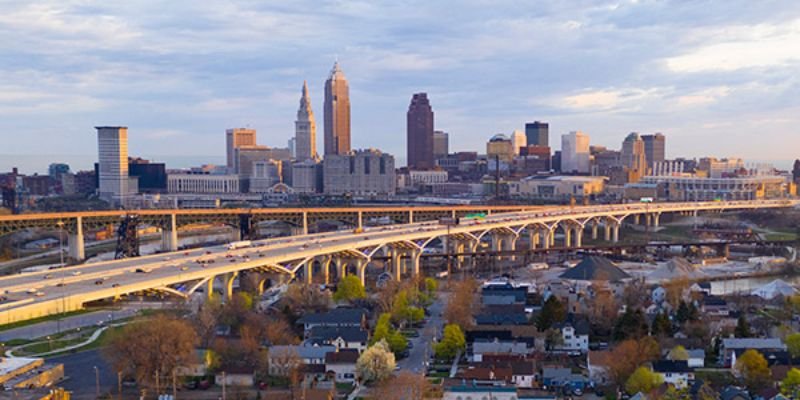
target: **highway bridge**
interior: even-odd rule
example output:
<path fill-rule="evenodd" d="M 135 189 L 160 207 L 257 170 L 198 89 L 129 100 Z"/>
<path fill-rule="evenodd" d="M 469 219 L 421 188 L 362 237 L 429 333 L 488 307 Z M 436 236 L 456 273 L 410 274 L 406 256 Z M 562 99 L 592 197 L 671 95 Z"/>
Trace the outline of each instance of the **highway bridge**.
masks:
<path fill-rule="evenodd" d="M 386 257 L 390 260 L 385 266 L 395 280 L 420 274 L 420 258 L 425 249 L 438 246 L 460 253 L 476 252 L 484 241 L 489 242 L 491 252 L 514 251 L 519 243 L 526 243 L 532 249 L 549 249 L 556 244 L 556 232 L 561 233 L 560 247 L 581 247 L 585 235 L 599 239 L 601 231 L 605 241 L 617 243 L 621 226 L 624 222 L 643 223 L 658 227 L 662 213 L 696 215 L 701 212 L 796 207 L 798 200 L 766 200 L 757 201 L 682 203 L 644 203 L 617 205 L 569 206 L 495 210 L 484 218 L 463 218 L 458 225 L 443 225 L 436 220 L 324 233 L 309 234 L 255 241 L 251 247 L 236 249 L 219 246 L 83 265 L 9 276 L 0 278 L 0 324 L 9 323 L 82 308 L 86 303 L 144 291 L 156 290 L 185 298 L 201 288 L 210 295 L 215 281 L 221 281 L 224 296 L 231 297 L 237 275 L 246 272 L 280 274 L 288 280 L 296 279 L 311 283 L 316 270 L 323 275 L 324 283 L 351 273 L 363 280 L 373 258 Z M 361 219 L 372 209 L 349 209 L 349 213 Z M 464 211 L 453 207 L 446 215 L 457 215 Z M 456 269 L 463 259 L 456 257 Z M 176 215 L 165 212 L 172 219 Z"/>

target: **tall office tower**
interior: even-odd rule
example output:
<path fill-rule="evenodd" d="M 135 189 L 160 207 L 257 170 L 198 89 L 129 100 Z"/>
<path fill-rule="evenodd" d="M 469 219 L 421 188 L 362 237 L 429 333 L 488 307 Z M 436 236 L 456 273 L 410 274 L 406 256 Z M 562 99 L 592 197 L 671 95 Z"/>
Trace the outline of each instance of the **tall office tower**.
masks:
<path fill-rule="evenodd" d="M 642 135 L 641 137 L 644 142 L 646 158 L 649 167 L 652 167 L 656 163 L 665 161 L 665 137 L 662 133 L 657 133 L 652 135 Z"/>
<path fill-rule="evenodd" d="M 324 116 L 324 139 L 325 155 L 342 154 L 347 154 L 351 148 L 351 135 L 349 89 L 347 80 L 344 75 L 337 62 L 336 62 L 325 85 Z"/>
<path fill-rule="evenodd" d="M 304 81 L 300 103 L 297 113 L 297 118 L 295 122 L 295 152 L 294 156 L 297 160 L 302 161 L 309 159 L 313 159 L 317 157 L 316 144 L 316 125 L 308 91 L 307 83 Z"/>
<path fill-rule="evenodd" d="M 433 153 L 435 159 L 446 157 L 449 153 L 449 133 L 442 131 L 434 131 L 433 136 Z"/>
<path fill-rule="evenodd" d="M 256 146 L 256 130 L 243 128 L 226 129 L 226 145 L 227 167 L 230 173 L 234 171 L 236 162 L 235 159 L 235 150 L 242 147 L 252 146 Z"/>
<path fill-rule="evenodd" d="M 580 131 L 574 131 L 562 136 L 561 163 L 561 172 L 566 173 L 573 173 L 586 174 L 590 172 L 590 136 Z"/>
<path fill-rule="evenodd" d="M 433 147 L 434 123 L 434 114 L 431 107 L 426 93 L 415 93 L 412 97 L 407 113 L 407 164 L 409 169 L 423 170 L 433 168 L 434 164 L 434 151 Z"/>
<path fill-rule="evenodd" d="M 527 145 L 549 146 L 549 125 L 547 122 L 543 122 L 535 121 L 534 123 L 525 123 L 525 134 L 527 138 Z"/>
<path fill-rule="evenodd" d="M 515 155 L 520 155 L 520 148 L 527 146 L 527 139 L 526 134 L 519 130 L 514 130 L 511 135 L 512 147 Z"/>
<path fill-rule="evenodd" d="M 514 154 L 513 144 L 512 140 L 503 134 L 496 134 L 486 143 L 486 154 L 490 165 L 497 160 L 501 162 L 509 163 L 513 160 Z"/>
<path fill-rule="evenodd" d="M 291 137 L 287 142 L 287 147 L 289 151 L 290 157 L 294 159 L 297 157 L 297 145 L 296 147 L 297 142 L 296 137 Z"/>
<path fill-rule="evenodd" d="M 646 174 L 648 166 L 645 151 L 645 143 L 637 133 L 633 132 L 628 135 L 623 142 L 620 154 L 620 161 L 622 165 L 628 172 L 627 182 L 636 183 Z"/>
<path fill-rule="evenodd" d="M 135 178 L 132 183 L 128 173 L 128 144 L 127 127 L 100 126 L 96 127 L 98 138 L 98 191 L 101 199 L 111 202 L 119 202 L 127 195 L 137 190 Z"/>

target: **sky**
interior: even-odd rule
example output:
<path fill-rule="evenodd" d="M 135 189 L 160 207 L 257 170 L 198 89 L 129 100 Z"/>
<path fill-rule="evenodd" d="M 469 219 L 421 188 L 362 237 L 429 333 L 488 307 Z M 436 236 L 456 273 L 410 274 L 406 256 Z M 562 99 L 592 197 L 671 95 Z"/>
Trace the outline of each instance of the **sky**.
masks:
<path fill-rule="evenodd" d="M 303 81 L 308 81 L 317 123 L 318 148 L 322 150 L 324 80 L 337 59 L 350 83 L 353 148 L 380 148 L 405 163 L 405 115 L 412 93 L 427 92 L 435 113 L 435 128 L 449 132 L 451 150 L 485 151 L 485 142 L 496 133 L 509 133 L 532 120 L 549 121 L 551 145 L 558 150 L 561 135 L 577 129 L 590 134 L 592 143 L 617 148 L 629 131 L 667 135 L 667 157 L 737 156 L 753 160 L 788 160 L 800 157 L 800 2 L 794 0 L 650 1 L 507 1 L 501 0 L 423 1 L 99 1 L 0 1 L 0 170 L 8 170 L 14 162 L 32 164 L 69 160 L 85 168 L 97 155 L 94 125 L 128 125 L 130 155 L 188 163 L 223 161 L 225 128 L 246 126 L 257 129 L 260 144 L 284 147 L 292 134 Z"/>

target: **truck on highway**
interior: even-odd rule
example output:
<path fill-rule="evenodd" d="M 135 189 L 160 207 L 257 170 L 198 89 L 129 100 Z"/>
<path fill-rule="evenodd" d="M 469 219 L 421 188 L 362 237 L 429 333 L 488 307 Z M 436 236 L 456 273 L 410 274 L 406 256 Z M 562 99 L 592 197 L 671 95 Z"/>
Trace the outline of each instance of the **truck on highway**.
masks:
<path fill-rule="evenodd" d="M 243 241 L 232 242 L 227 245 L 227 249 L 230 250 L 234 250 L 249 247 L 253 246 L 252 245 L 252 241 L 247 240 Z"/>

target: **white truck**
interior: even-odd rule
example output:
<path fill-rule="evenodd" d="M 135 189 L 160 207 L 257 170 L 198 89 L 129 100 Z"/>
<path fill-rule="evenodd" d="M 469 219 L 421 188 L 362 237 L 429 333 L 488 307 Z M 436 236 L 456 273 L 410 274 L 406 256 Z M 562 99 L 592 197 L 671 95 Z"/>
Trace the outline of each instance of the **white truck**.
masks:
<path fill-rule="evenodd" d="M 252 241 L 247 240 L 243 241 L 232 242 L 227 245 L 227 249 L 230 250 L 234 250 L 249 247 L 253 246 L 252 245 Z"/>

